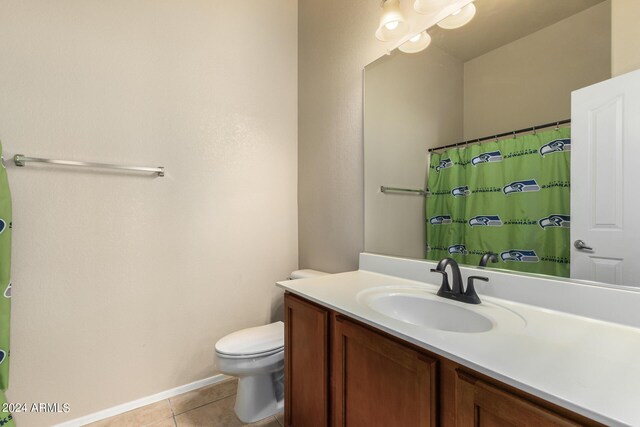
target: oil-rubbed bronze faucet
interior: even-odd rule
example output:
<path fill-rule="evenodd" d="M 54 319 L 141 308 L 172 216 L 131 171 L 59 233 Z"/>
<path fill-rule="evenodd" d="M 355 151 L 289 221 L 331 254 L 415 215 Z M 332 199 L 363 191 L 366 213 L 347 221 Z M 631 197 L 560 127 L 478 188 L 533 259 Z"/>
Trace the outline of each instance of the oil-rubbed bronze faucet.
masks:
<path fill-rule="evenodd" d="M 489 261 L 496 263 L 498 262 L 498 258 L 496 253 L 490 252 L 486 252 L 482 257 L 479 263 L 479 267 L 486 267 Z"/>
<path fill-rule="evenodd" d="M 462 302 L 473 304 L 480 304 L 481 301 L 475 290 L 473 281 L 476 279 L 479 280 L 488 281 L 488 278 L 479 276 L 469 276 L 467 283 L 466 290 L 463 289 L 461 272 L 457 262 L 451 258 L 443 258 L 438 264 L 435 269 L 431 269 L 431 272 L 439 273 L 443 277 L 441 286 L 437 294 L 438 296 Z M 447 266 L 451 266 L 452 274 L 452 284 L 450 287 L 447 273 L 445 271 Z"/>

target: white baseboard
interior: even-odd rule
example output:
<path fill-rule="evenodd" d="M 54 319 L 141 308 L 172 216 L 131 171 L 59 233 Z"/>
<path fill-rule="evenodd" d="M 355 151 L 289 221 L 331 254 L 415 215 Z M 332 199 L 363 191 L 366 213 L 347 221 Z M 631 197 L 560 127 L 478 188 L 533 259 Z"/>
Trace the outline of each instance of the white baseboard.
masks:
<path fill-rule="evenodd" d="M 117 415 L 166 399 L 197 389 L 226 380 L 228 376 L 221 374 L 196 381 L 185 385 L 180 386 L 149 396 L 125 403 L 100 411 L 78 418 L 58 424 L 52 427 L 76 427 L 81 426 Z"/>

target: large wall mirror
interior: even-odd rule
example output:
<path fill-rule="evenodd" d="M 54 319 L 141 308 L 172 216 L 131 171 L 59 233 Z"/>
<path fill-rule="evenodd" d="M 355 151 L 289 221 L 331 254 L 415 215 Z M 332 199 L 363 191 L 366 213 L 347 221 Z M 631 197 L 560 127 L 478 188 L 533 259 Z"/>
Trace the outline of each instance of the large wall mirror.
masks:
<path fill-rule="evenodd" d="M 432 187 L 434 174 L 451 165 L 469 164 L 466 169 L 473 170 L 477 163 L 487 163 L 517 156 L 516 152 L 527 152 L 526 139 L 548 137 L 547 147 L 535 149 L 540 158 L 554 158 L 547 154 L 570 149 L 571 125 L 563 122 L 571 117 L 571 92 L 611 78 L 611 0 L 476 0 L 477 16 L 464 27 L 448 30 L 435 26 L 427 30 L 433 40 L 426 50 L 411 55 L 395 50 L 365 67 L 364 155 L 365 159 L 365 248 L 367 252 L 422 259 L 438 259 L 450 254 L 467 265 L 476 265 L 486 249 L 498 254 L 498 261 L 488 267 L 568 277 L 570 234 L 568 169 L 553 180 L 555 187 L 568 187 L 552 196 L 559 207 L 546 217 L 526 211 L 537 208 L 540 202 L 523 206 L 509 214 L 466 217 L 457 221 L 468 230 L 467 240 L 484 225 L 512 225 L 529 221 L 530 231 L 545 232 L 547 227 L 553 227 L 558 239 L 552 243 L 560 248 L 561 255 L 535 254 L 535 261 L 552 260 L 551 267 L 541 270 L 521 261 L 534 260 L 534 254 L 527 252 L 522 244 L 510 251 L 503 246 L 474 251 L 472 243 L 457 254 L 453 239 L 442 247 L 433 247 L 431 239 L 436 231 L 429 225 L 456 222 L 455 216 L 427 209 L 434 191 L 427 197 L 419 191 Z M 514 192 L 543 187 L 542 183 L 522 179 L 509 182 Z M 511 206 L 519 206 L 516 198 L 501 185 L 494 190 L 505 196 Z M 457 143 L 463 155 L 447 153 L 447 149 L 428 150 Z M 519 168 L 544 169 L 561 166 L 529 162 Z M 537 130 L 499 137 L 494 136 L 533 127 Z M 494 185 L 484 181 L 475 185 L 492 191 Z M 504 227 L 504 234 L 520 233 L 516 227 Z M 457 195 L 465 196 L 469 189 L 461 186 Z M 533 235 L 524 230 L 525 239 L 534 239 Z M 541 129 L 540 124 L 557 124 Z M 468 179 L 487 179 L 471 175 Z M 459 143 L 484 140 L 464 145 Z"/>

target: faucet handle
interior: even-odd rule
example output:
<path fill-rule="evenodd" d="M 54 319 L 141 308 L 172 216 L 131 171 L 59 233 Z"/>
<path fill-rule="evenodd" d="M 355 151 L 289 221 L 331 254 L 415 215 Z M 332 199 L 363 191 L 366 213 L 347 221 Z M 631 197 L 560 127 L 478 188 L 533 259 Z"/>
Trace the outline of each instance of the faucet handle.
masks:
<path fill-rule="evenodd" d="M 486 277 L 478 276 L 469 276 L 467 282 L 467 286 L 464 295 L 469 298 L 469 303 L 477 304 L 481 303 L 480 299 L 475 290 L 474 284 L 474 280 L 481 280 L 487 282 L 490 280 Z"/>
<path fill-rule="evenodd" d="M 448 274 L 444 271 L 436 269 L 431 269 L 430 271 L 434 273 L 438 273 L 442 275 L 442 281 L 441 286 L 437 294 L 437 295 L 442 296 L 442 294 L 446 292 L 449 293 L 451 292 L 451 288 L 449 284 L 448 278 Z"/>

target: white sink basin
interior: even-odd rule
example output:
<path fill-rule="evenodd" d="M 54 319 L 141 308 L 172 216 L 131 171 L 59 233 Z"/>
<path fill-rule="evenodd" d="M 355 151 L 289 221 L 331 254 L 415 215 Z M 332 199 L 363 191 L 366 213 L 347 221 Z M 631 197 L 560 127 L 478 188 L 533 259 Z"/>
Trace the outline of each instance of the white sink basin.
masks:
<path fill-rule="evenodd" d="M 486 332 L 500 326 L 521 327 L 525 325 L 524 319 L 510 310 L 491 303 L 484 302 L 478 305 L 467 304 L 439 297 L 433 292 L 418 288 L 381 287 L 364 291 L 358 295 L 358 301 L 377 312 L 386 316 L 409 324 L 443 331 L 463 333 L 477 333 Z"/>

